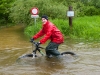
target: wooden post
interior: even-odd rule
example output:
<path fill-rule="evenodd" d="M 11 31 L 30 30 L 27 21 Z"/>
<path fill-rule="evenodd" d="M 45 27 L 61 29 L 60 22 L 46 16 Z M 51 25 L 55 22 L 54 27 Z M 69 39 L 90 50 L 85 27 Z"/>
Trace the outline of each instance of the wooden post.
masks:
<path fill-rule="evenodd" d="M 72 27 L 72 17 L 69 17 L 69 26 Z M 72 7 L 70 5 L 69 7 L 69 11 L 72 11 Z"/>

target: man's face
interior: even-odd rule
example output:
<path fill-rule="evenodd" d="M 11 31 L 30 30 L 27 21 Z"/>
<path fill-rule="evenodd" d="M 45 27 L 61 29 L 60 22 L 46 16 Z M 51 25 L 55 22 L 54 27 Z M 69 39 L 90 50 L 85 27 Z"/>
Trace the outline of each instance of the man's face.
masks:
<path fill-rule="evenodd" d="M 42 23 L 45 24 L 46 24 L 47 20 L 44 18 L 42 18 Z"/>

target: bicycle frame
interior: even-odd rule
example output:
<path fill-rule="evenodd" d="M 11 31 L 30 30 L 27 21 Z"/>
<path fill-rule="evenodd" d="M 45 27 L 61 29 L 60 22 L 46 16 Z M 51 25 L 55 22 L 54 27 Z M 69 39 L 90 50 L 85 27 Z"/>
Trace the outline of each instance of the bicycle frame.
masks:
<path fill-rule="evenodd" d="M 37 50 L 43 57 L 44 53 L 39 49 L 44 49 L 44 48 L 39 46 L 38 44 L 37 46 L 37 42 L 33 41 L 32 43 L 32 47 L 34 43 L 35 47 L 35 49 L 33 51 L 33 56 L 35 53 L 35 57 L 37 57 L 36 54 Z"/>
<path fill-rule="evenodd" d="M 28 57 L 33 57 L 33 58 L 37 57 L 36 52 L 38 51 L 42 56 L 46 55 L 39 49 L 44 49 L 44 48 L 39 46 L 37 43 L 38 42 L 32 41 L 32 48 L 34 44 L 35 48 L 32 53 L 29 54 L 25 54 L 19 57 L 18 59 Z"/>

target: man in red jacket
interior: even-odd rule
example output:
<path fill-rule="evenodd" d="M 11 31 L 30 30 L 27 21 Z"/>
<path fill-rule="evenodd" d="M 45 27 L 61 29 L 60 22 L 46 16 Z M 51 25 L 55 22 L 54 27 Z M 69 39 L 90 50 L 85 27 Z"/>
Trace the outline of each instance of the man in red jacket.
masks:
<path fill-rule="evenodd" d="M 49 57 L 53 56 L 57 56 L 60 55 L 60 51 L 59 53 L 58 48 L 59 44 L 63 43 L 64 39 L 63 40 L 63 36 L 59 29 L 52 23 L 49 21 L 47 16 L 45 15 L 44 15 L 41 17 L 42 21 L 43 25 L 42 23 L 42 28 L 37 34 L 33 36 L 31 40 L 34 40 L 42 36 L 44 36 L 39 42 L 38 44 L 43 44 L 48 40 L 50 39 L 51 40 L 47 47 L 46 46 L 45 52 L 46 50 L 46 55 Z"/>

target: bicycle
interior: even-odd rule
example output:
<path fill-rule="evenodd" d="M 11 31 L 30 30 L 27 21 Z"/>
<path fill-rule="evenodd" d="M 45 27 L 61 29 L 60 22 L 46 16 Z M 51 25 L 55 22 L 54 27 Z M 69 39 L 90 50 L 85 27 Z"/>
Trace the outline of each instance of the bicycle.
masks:
<path fill-rule="evenodd" d="M 32 48 L 34 44 L 35 48 L 32 53 L 28 54 L 25 54 L 21 56 L 17 59 L 17 61 L 22 58 L 31 57 L 33 58 L 38 57 L 37 52 L 38 51 L 42 56 L 46 56 L 45 55 L 42 51 L 41 49 L 45 49 L 43 47 L 39 47 L 41 46 L 36 43 L 38 42 L 33 41 L 32 44 Z M 64 56 L 70 54 L 72 56 L 77 56 L 74 52 L 70 52 L 66 51 L 68 52 L 62 52 L 61 55 Z"/>

